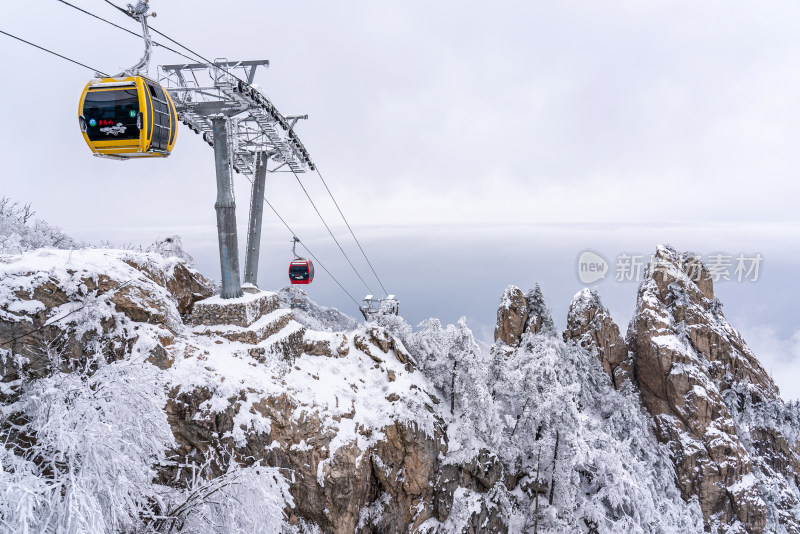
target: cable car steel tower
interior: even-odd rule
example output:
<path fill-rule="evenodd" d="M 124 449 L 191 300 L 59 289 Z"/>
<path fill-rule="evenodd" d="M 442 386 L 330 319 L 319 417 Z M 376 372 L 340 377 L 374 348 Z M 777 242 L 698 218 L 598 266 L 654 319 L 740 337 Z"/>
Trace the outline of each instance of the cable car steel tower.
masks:
<path fill-rule="evenodd" d="M 299 181 L 298 173 L 315 169 L 382 288 L 386 290 L 325 181 L 294 131 L 297 121 L 309 116 L 283 116 L 260 90 L 252 84 L 257 66 L 269 66 L 268 60 L 230 62 L 224 59 L 211 61 L 153 28 L 154 31 L 200 58 L 203 62 L 152 40 L 147 18 L 157 14 L 149 12 L 149 0 L 140 0 L 124 9 L 107 0 L 109 4 L 142 25 L 141 36 L 75 5 L 59 0 L 66 5 L 143 39 L 145 43 L 145 53 L 136 65 L 109 79 L 107 74 L 75 60 L 1 30 L 0 33 L 95 72 L 99 80 L 91 80 L 84 92 L 105 82 L 109 88 L 118 83 L 114 78 L 146 78 L 153 45 L 157 45 L 189 59 L 190 63 L 159 66 L 160 84 L 147 77 L 146 87 L 137 87 L 140 107 L 156 102 L 169 104 L 167 111 L 153 109 L 153 113 L 169 116 L 170 131 L 174 133 L 176 113 L 181 121 L 214 148 L 217 189 L 216 208 L 222 281 L 221 297 L 225 299 L 240 297 L 243 293 L 239 270 L 238 243 L 232 182 L 233 171 L 247 175 L 252 184 L 245 271 L 245 282 L 257 287 L 257 275 L 264 202 L 266 172 L 292 172 Z M 376 315 L 399 314 L 399 302 L 393 294 L 378 300 L 369 294 L 360 309 L 366 320 Z M 306 249 L 357 306 L 357 302 L 352 296 L 310 251 Z M 364 281 L 317 210 L 322 221 L 357 275 Z M 290 232 L 295 233 L 270 203 L 266 202 Z M 150 134 L 145 135 L 142 124 L 137 123 L 141 141 L 150 139 Z M 175 139 L 172 134 L 168 151 L 154 150 L 167 156 Z M 310 269 L 309 282 L 313 277 L 313 264 L 309 259 L 306 264 Z M 164 124 L 152 124 L 144 129 L 164 128 Z M 242 70 L 246 81 L 231 72 Z M 207 78 L 204 84 L 198 80 L 198 74 Z M 145 82 L 125 80 L 126 85 Z M 316 207 L 300 181 L 312 206 Z M 84 135 L 83 115 L 79 119 Z M 154 151 L 140 148 L 138 153 Z"/>
<path fill-rule="evenodd" d="M 291 172 L 296 174 L 315 169 L 307 151 L 293 129 L 299 119 L 307 119 L 307 115 L 301 116 L 283 116 L 264 94 L 252 85 L 257 67 L 270 65 L 267 60 L 243 61 L 230 61 L 219 59 L 211 63 L 192 63 L 160 66 L 160 82 L 169 92 L 175 104 L 179 119 L 214 148 L 217 189 L 216 209 L 222 282 L 221 298 L 225 299 L 239 297 L 243 294 L 240 277 L 234 194 L 232 184 L 233 172 L 245 175 L 252 183 L 244 279 L 245 283 L 257 285 L 257 277 L 266 175 L 267 172 Z"/>

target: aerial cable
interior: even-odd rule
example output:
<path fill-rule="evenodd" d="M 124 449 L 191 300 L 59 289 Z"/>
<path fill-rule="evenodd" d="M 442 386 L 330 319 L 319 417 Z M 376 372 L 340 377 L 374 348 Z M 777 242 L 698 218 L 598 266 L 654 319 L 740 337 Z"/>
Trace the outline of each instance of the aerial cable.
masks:
<path fill-rule="evenodd" d="M 349 264 L 358 277 L 370 293 L 374 293 L 357 270 L 348 256 L 326 222 L 296 173 L 292 171 L 298 183 L 301 187 L 322 222 L 342 253 Z"/>
<path fill-rule="evenodd" d="M 109 76 L 103 72 L 93 68 L 87 65 L 57 53 L 53 51 L 11 34 L 4 31 L 0 29 L 0 33 L 1 33 L 29 45 L 71 62 L 105 76 Z"/>
<path fill-rule="evenodd" d="M 68 2 L 64 0 L 57 0 L 57 1 L 93 17 L 102 21 L 106 22 L 106 23 L 124 31 L 130 34 L 141 38 L 142 36 L 130 30 L 105 19 L 88 11 Z"/>
<path fill-rule="evenodd" d="M 151 26 L 149 26 L 149 29 L 167 39 L 173 43 L 198 57 L 204 62 L 210 66 L 214 66 L 240 82 L 241 82 L 250 84 L 223 66 L 219 65 L 186 46 L 175 40 Z M 116 5 L 109 0 L 103 0 L 108 4 L 130 17 L 135 19 L 128 11 Z M 200 63 L 197 59 L 189 58 L 193 61 Z"/>
<path fill-rule="evenodd" d="M 210 65 L 214 65 L 214 62 L 206 58 L 200 54 L 175 40 L 149 25 L 149 29 L 167 39 L 173 43 L 199 58 L 204 62 Z M 105 0 L 106 3 L 130 17 L 135 18 L 126 10 L 116 5 L 109 0 Z M 222 67 L 217 67 L 238 80 L 243 81 L 226 69 Z M 199 63 L 198 59 L 190 58 L 194 61 Z"/>
<path fill-rule="evenodd" d="M 189 48 L 156 29 L 150 26 L 150 30 L 158 34 L 191 53 L 203 60 L 206 64 L 215 66 L 230 76 L 241 82 L 246 83 L 246 82 L 226 68 L 220 65 L 216 65 L 215 63 Z M 104 0 L 112 5 L 108 0 Z M 201 61 L 193 60 L 199 63 Z M 119 8 L 117 6 L 113 6 Z"/>
<path fill-rule="evenodd" d="M 296 179 L 300 185 L 311 204 L 339 249 L 359 279 L 370 293 L 374 293 L 361 275 L 355 267 L 347 254 L 333 233 L 296 173 L 292 171 Z M 319 170 L 315 169 L 344 221 L 350 233 L 353 237 L 385 294 L 387 294 L 386 289 L 365 252 L 361 244 L 356 237 L 352 229 Z M 149 29 L 167 39 L 173 43 L 198 57 L 211 66 L 214 62 L 183 44 L 154 28 L 150 25 Z M 128 11 L 116 5 L 109 0 L 104 1 L 126 15 L 131 16 Z M 239 77 L 232 73 L 227 69 L 220 66 L 219 68 L 236 79 L 242 81 Z M 358 305 L 358 302 L 345 290 L 349 297 Z M 280 217 L 271 204 L 267 203 L 280 219 Z M 330 275 L 330 273 L 320 262 L 320 266 Z M 344 291 L 344 287 L 331 276 Z M 68 5 L 72 5 L 62 0 L 57 0 Z M 314 257 L 304 244 L 304 248 Z M 281 219 L 284 224 L 289 228 L 287 224 Z M 196 61 L 196 59 L 188 58 Z"/>
<path fill-rule="evenodd" d="M 360 306 L 359 302 L 347 291 L 344 287 L 330 272 L 324 265 L 309 249 L 301 240 L 298 241 L 303 248 L 331 278 L 357 306 Z M 294 237 L 297 235 L 294 231 L 277 211 L 271 203 L 264 196 L 264 201 Z"/>
<path fill-rule="evenodd" d="M 332 193 L 317 166 L 315 170 L 324 185 L 341 216 L 352 236 L 370 267 L 374 275 L 384 292 L 384 296 L 388 294 L 385 287 L 379 277 L 360 243 L 354 233 Z"/>
<path fill-rule="evenodd" d="M 355 267 L 327 224 L 296 173 L 292 171 L 296 179 L 324 225 L 351 267 L 368 291 L 373 292 Z M 19 41 L 93 71 L 98 74 L 108 77 L 109 75 L 102 71 L 48 49 L 4 31 L 0 29 L 1 33 Z M 318 169 L 315 169 L 354 239 L 369 265 L 372 271 L 385 293 L 385 289 L 373 266 L 349 224 L 321 174 Z M 56 0 L 66 5 L 133 35 L 141 38 L 142 36 L 136 33 L 70 3 L 64 0 Z M 308 248 L 302 241 L 301 245 L 356 305 L 360 306 L 358 302 L 330 272 L 324 265 Z M 184 49 L 197 56 L 208 64 L 213 64 L 213 62 L 154 28 L 150 27 L 150 29 Z M 270 208 L 292 234 L 296 235 L 286 222 L 272 205 L 265 197 L 265 201 Z M 159 43 L 153 43 L 192 61 L 199 62 L 198 60 Z M 109 4 L 125 14 L 131 16 L 128 12 L 109 1 L 104 0 Z M 224 68 L 219 67 L 224 71 L 240 81 L 241 79 Z M 34 331 L 24 334 L 20 338 L 27 336 L 40 329 L 35 329 Z M 73 310 L 69 315 L 79 310 Z M 20 339 L 16 337 L 12 342 Z"/>
<path fill-rule="evenodd" d="M 102 21 L 108 24 L 124 31 L 139 38 L 143 38 L 143 36 L 137 33 L 117 24 L 73 4 L 64 0 L 57 0 L 57 1 Z M 153 42 L 153 45 L 162 47 L 166 50 L 170 51 L 194 62 L 198 62 L 197 59 L 186 55 L 172 48 L 157 42 Z"/>
<path fill-rule="evenodd" d="M 342 290 L 357 306 L 361 306 L 358 302 L 331 273 L 324 265 L 310 250 L 298 237 L 298 241 L 303 248 L 308 253 Z M 296 237 L 297 235 L 266 197 L 267 196 L 263 196 L 264 201 L 292 235 Z M 248 179 L 252 186 L 252 180 Z"/>
<path fill-rule="evenodd" d="M 325 187 L 352 236 L 369 266 L 372 272 L 382 289 L 385 295 L 389 294 L 368 257 L 365 252 L 363 247 L 355 235 L 336 200 L 318 168 L 314 168 Z M 339 243 L 336 239 L 311 198 L 300 181 L 296 173 L 292 171 L 321 220 L 354 271 L 367 289 L 372 293 L 372 291 L 353 265 L 351 261 Z M 150 26 L 151 30 L 200 58 L 208 64 L 214 63 L 198 53 L 154 28 Z M 131 16 L 126 10 L 114 4 L 109 0 L 105 0 L 106 2 L 127 15 Z M 243 81 L 243 80 L 223 67 L 219 67 L 225 72 L 238 80 Z"/>

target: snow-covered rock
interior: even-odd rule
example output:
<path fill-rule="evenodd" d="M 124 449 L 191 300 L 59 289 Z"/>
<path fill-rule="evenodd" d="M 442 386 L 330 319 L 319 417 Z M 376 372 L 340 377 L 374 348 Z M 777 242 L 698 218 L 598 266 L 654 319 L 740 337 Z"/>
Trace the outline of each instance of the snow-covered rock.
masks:
<path fill-rule="evenodd" d="M 152 462 L 161 483 L 141 493 L 141 501 L 128 497 L 127 526 L 136 521 L 136 506 L 144 507 L 140 527 L 157 528 L 145 515 L 152 512 L 145 497 L 188 494 L 204 479 L 211 487 L 235 468 L 261 465 L 279 468 L 288 492 L 280 503 L 285 529 L 300 531 L 352 532 L 357 528 L 409 529 L 424 522 L 434 513 L 436 485 L 446 444 L 441 418 L 437 415 L 423 375 L 415 368 L 402 342 L 377 325 L 362 326 L 335 310 L 323 308 L 304 297 L 305 323 L 323 327 L 315 331 L 295 321 L 290 309 L 281 309 L 278 295 L 264 292 L 226 301 L 214 297 L 194 302 L 210 295 L 210 283 L 175 255 L 100 249 L 67 251 L 44 249 L 3 257 L 0 267 L 0 349 L 6 434 L 13 449 L 25 450 L 25 440 L 7 424 L 26 415 L 22 404 L 38 387 L 63 374 L 82 384 L 94 380 L 92 387 L 118 389 L 112 369 L 113 362 L 134 362 L 145 367 L 149 387 L 162 388 L 160 415 L 148 414 L 148 420 L 164 418 L 157 428 L 172 431 L 168 441 L 161 435 L 141 462 Z M 10 490 L 2 475 L 22 474 L 5 455 L 0 466 L 0 489 Z M 24 465 L 40 479 L 47 479 L 47 466 Z M 86 521 L 100 521 L 103 512 L 87 510 Z M 197 518 L 175 516 L 179 524 L 195 524 Z M 233 308 L 231 313 L 212 313 L 215 308 Z M 105 440 L 115 434 L 108 421 Z M 32 530 L 41 527 L 32 512 Z M 29 427 L 29 434 L 39 436 L 39 427 Z M 117 495 L 97 496 L 113 502 Z M 280 489 L 282 481 L 267 486 Z M 332 326 L 346 327 L 334 333 Z"/>
<path fill-rule="evenodd" d="M 523 291 L 519 288 L 515 286 L 508 286 L 501 297 L 497 315 L 497 323 L 494 334 L 495 341 L 501 341 L 510 346 L 518 346 L 526 325 L 528 317 L 528 309 L 526 300 Z"/>
<path fill-rule="evenodd" d="M 334 308 L 321 306 L 310 299 L 304 290 L 296 286 L 283 287 L 278 293 L 281 301 L 281 307 L 292 310 L 295 320 L 312 330 L 342 332 L 353 330 L 357 328 L 358 322 L 354 319 Z"/>
<path fill-rule="evenodd" d="M 619 389 L 625 381 L 630 379 L 632 363 L 629 356 L 628 348 L 609 312 L 603 305 L 597 292 L 585 288 L 575 295 L 569 309 L 566 328 L 562 335 L 565 341 L 573 340 L 585 349 L 595 354 L 600 361 L 603 368 L 611 378 L 615 386 Z"/>
<path fill-rule="evenodd" d="M 185 328 L 181 317 L 190 313 L 195 301 L 211 294 L 210 284 L 201 274 L 185 266 L 178 258 L 166 258 L 157 254 L 101 249 L 66 250 L 40 249 L 19 254 L 0 256 L 0 351 L 3 381 L 17 380 L 24 376 L 43 376 L 53 363 L 41 355 L 56 351 L 61 355 L 60 368 L 64 370 L 86 364 L 89 354 L 102 353 L 110 361 L 134 354 L 160 358 L 166 349 Z"/>
<path fill-rule="evenodd" d="M 549 309 L 545 303 L 540 287 L 537 283 L 534 288 L 525 293 L 519 288 L 512 285 L 508 286 L 501 297 L 497 313 L 497 323 L 494 334 L 495 341 L 501 340 L 507 345 L 514 347 L 519 346 L 523 333 L 536 334 L 540 333 L 551 336 L 558 335 Z"/>
<path fill-rule="evenodd" d="M 248 293 L 239 299 L 210 298 L 211 284 L 187 265 L 174 240 L 153 252 L 43 249 L 0 257 L 0 434 L 7 447 L 0 450 L 0 518 L 18 531 L 63 531 L 68 523 L 80 531 L 332 533 L 628 533 L 772 532 L 798 534 L 800 407 L 782 404 L 776 388 L 738 334 L 724 319 L 710 282 L 690 280 L 686 272 L 704 272 L 701 263 L 663 247 L 640 290 L 637 311 L 625 342 L 596 293 L 582 291 L 573 299 L 564 335 L 559 337 L 539 287 L 527 292 L 510 285 L 500 300 L 496 344 L 482 352 L 464 318 L 451 326 L 430 318 L 414 328 L 398 316 L 379 317 L 366 324 L 313 302 L 298 288 Z"/>
<path fill-rule="evenodd" d="M 639 288 L 636 312 L 628 331 L 628 344 L 633 352 L 636 382 L 644 405 L 655 420 L 659 439 L 670 447 L 679 486 L 685 498 L 697 496 L 708 528 L 732 532 L 800 532 L 800 493 L 796 487 L 800 470 L 800 447 L 797 440 L 798 426 L 777 421 L 797 421 L 797 406 L 786 407 L 781 400 L 776 386 L 738 332 L 729 324 L 713 291 L 713 284 L 706 268 L 692 255 L 662 245 L 648 266 L 646 279 Z"/>

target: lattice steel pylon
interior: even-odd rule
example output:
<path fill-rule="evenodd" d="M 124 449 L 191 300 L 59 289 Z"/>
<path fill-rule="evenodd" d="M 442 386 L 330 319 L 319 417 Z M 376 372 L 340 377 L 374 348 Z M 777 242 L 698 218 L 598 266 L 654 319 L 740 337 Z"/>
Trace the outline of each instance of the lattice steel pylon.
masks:
<path fill-rule="evenodd" d="M 195 63 L 159 66 L 160 82 L 169 92 L 175 104 L 179 119 L 214 148 L 218 194 L 216 204 L 222 283 L 221 297 L 225 299 L 242 296 L 239 270 L 238 247 L 235 213 L 235 202 L 232 185 L 233 172 L 243 174 L 251 180 L 252 186 L 245 267 L 245 282 L 257 286 L 257 277 L 266 172 L 286 172 L 301 173 L 315 168 L 306 149 L 294 131 L 295 124 L 308 116 L 283 116 L 262 92 L 252 85 L 257 67 L 270 64 L 267 60 L 229 62 L 221 58 L 211 63 Z"/>

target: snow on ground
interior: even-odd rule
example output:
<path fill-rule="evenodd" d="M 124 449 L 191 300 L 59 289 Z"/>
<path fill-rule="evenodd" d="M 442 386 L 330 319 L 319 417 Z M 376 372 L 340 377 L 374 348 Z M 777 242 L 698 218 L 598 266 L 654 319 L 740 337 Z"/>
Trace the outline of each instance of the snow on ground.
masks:
<path fill-rule="evenodd" d="M 263 364 L 247 353 L 253 346 L 214 337 L 185 335 L 169 351 L 180 356 L 166 375 L 170 385 L 189 391 L 199 387 L 208 387 L 214 396 L 202 406 L 210 412 L 221 412 L 229 407 L 231 398 L 245 396 L 244 407 L 239 410 L 237 425 L 245 428 L 235 430 L 234 438 L 244 439 L 244 432 L 269 432 L 269 421 L 256 410 L 245 409 L 247 405 L 266 397 L 276 397 L 288 393 L 297 406 L 293 417 L 298 421 L 313 414 L 321 419 L 324 428 L 329 428 L 337 433 L 329 448 L 331 458 L 339 447 L 355 441 L 362 451 L 383 438 L 382 429 L 397 422 L 404 422 L 433 436 L 435 417 L 424 408 L 431 399 L 416 385 L 426 380 L 417 370 L 409 372 L 391 351 L 384 353 L 375 344 L 369 344 L 367 350 L 382 361 L 376 361 L 356 346 L 355 336 L 365 339 L 368 335 L 363 328 L 345 333 L 305 332 L 306 339 L 317 341 L 328 341 L 331 347 L 338 347 L 344 339 L 348 354 L 340 358 L 302 354 L 289 364 L 276 356 Z M 293 321 L 265 344 L 273 343 L 301 326 Z M 286 313 L 280 310 L 272 313 Z"/>

